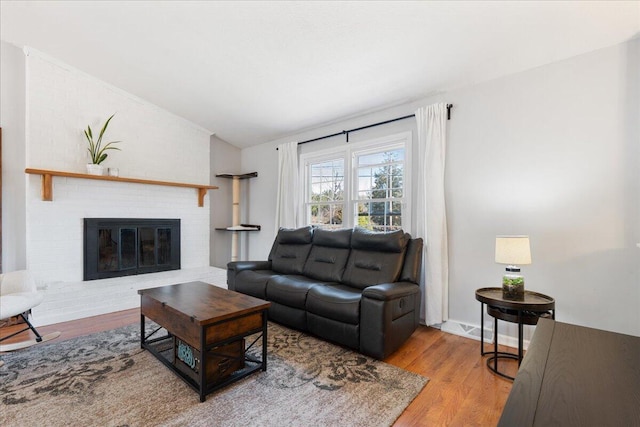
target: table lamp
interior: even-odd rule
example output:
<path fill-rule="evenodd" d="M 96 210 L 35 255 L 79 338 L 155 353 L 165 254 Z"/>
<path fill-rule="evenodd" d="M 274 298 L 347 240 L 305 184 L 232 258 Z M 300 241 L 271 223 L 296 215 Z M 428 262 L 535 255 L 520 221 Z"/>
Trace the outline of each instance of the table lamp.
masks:
<path fill-rule="evenodd" d="M 503 298 L 514 300 L 524 300 L 524 278 L 520 273 L 519 265 L 526 265 L 531 264 L 531 257 L 529 236 L 497 236 L 495 248 L 495 263 L 507 264 L 506 271 L 503 277 L 502 284 Z"/>

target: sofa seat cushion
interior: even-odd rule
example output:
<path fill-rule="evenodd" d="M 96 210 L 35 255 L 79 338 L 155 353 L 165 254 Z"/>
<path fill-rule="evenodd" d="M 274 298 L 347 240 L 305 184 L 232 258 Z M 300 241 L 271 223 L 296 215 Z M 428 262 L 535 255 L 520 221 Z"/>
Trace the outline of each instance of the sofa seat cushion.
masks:
<path fill-rule="evenodd" d="M 235 281 L 235 291 L 253 296 L 262 299 L 266 299 L 266 286 L 269 279 L 280 274 L 270 270 L 244 270 L 237 274 Z"/>
<path fill-rule="evenodd" d="M 329 285 L 321 287 L 315 287 L 310 290 L 307 299 L 307 311 L 322 317 L 349 324 L 356 325 L 360 323 L 360 303 L 362 294 L 361 290 L 343 285 Z"/>
<path fill-rule="evenodd" d="M 291 307 L 305 309 L 306 304 L 307 294 L 311 288 L 318 286 L 324 286 L 324 283 L 301 275 L 282 275 L 272 277 L 268 280 L 266 291 L 266 300 L 273 301 Z"/>

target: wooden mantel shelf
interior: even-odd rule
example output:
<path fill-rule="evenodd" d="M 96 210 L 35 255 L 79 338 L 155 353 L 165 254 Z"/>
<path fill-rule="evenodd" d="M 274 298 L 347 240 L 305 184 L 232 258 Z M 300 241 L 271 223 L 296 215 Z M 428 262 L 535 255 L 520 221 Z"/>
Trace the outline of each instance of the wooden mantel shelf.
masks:
<path fill-rule="evenodd" d="M 78 173 L 38 169 L 26 168 L 24 173 L 38 175 L 42 175 L 42 201 L 53 201 L 53 192 L 52 181 L 54 176 L 70 178 L 90 179 L 95 180 L 112 181 L 132 183 L 176 187 L 193 188 L 198 191 L 198 207 L 204 207 L 204 199 L 209 189 L 218 189 L 217 186 L 194 184 L 172 182 L 120 177 L 111 176 L 93 175 Z"/>

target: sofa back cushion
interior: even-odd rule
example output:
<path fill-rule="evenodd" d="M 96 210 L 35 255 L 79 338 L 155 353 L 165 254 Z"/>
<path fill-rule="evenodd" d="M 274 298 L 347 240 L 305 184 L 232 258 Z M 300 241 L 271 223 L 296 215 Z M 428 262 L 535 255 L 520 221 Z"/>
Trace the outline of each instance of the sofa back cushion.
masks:
<path fill-rule="evenodd" d="M 422 265 L 423 239 L 419 238 L 415 238 L 409 240 L 407 247 L 403 268 L 399 280 L 419 284 L 419 282 Z"/>
<path fill-rule="evenodd" d="M 351 229 L 329 230 L 316 229 L 313 234 L 313 245 L 304 267 L 303 274 L 308 277 L 322 281 L 333 282 L 339 282 L 342 278 L 347 260 L 349 256 L 352 231 Z"/>
<path fill-rule="evenodd" d="M 302 274 L 304 266 L 311 248 L 312 236 L 312 227 L 304 227 L 297 229 L 287 229 L 281 228 L 278 233 L 270 254 L 270 259 L 272 262 L 272 270 L 282 274 Z"/>
<path fill-rule="evenodd" d="M 386 233 L 376 233 L 357 227 L 353 232 L 351 242 L 351 252 L 341 282 L 348 285 L 362 289 L 375 284 L 395 282 L 399 279 L 403 266 L 406 249 L 410 236 L 400 230 Z"/>

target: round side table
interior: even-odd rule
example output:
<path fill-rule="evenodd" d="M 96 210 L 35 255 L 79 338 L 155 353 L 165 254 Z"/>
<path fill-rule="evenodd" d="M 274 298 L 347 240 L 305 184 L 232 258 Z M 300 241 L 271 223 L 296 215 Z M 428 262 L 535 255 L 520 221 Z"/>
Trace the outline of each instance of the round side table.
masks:
<path fill-rule="evenodd" d="M 522 361 L 523 353 L 523 324 L 536 325 L 540 317 L 549 317 L 555 320 L 555 300 L 547 295 L 525 290 L 524 297 L 520 300 L 505 299 L 502 292 L 502 288 L 492 287 L 476 289 L 476 299 L 481 302 L 481 356 L 492 355 L 487 360 L 487 367 L 495 373 L 507 379 L 514 380 L 514 378 L 499 371 L 497 362 L 500 358 L 518 360 L 518 367 Z M 498 320 L 505 321 L 518 324 L 518 353 L 498 352 Z M 484 304 L 487 304 L 487 313 L 494 318 L 494 351 L 484 351 Z"/>

